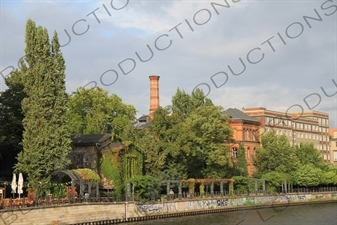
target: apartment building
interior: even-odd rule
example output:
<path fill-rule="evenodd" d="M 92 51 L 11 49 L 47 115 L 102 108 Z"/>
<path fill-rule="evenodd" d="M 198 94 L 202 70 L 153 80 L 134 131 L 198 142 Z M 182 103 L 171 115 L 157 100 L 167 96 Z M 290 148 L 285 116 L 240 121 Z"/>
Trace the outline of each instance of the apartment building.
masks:
<path fill-rule="evenodd" d="M 228 115 L 231 120 L 230 125 L 233 130 L 233 138 L 235 139 L 235 143 L 230 146 L 231 153 L 234 160 L 237 156 L 237 152 L 241 143 L 245 150 L 245 154 L 247 162 L 248 175 L 251 176 L 257 170 L 253 164 L 253 157 L 255 154 L 257 148 L 260 147 L 259 134 L 260 122 L 257 120 L 247 115 L 241 111 L 237 109 L 229 108 L 221 113 Z"/>
<path fill-rule="evenodd" d="M 329 129 L 330 139 L 330 149 L 332 153 L 331 158 L 331 163 L 337 165 L 337 128 L 331 128 Z"/>
<path fill-rule="evenodd" d="M 273 130 L 278 135 L 284 134 L 288 137 L 289 141 L 292 145 L 298 145 L 301 143 L 313 143 L 316 148 L 321 152 L 323 159 L 327 162 L 331 162 L 332 154 L 330 150 L 329 135 L 329 114 L 322 112 L 313 111 L 309 111 L 301 113 L 292 113 L 280 112 L 267 109 L 263 107 L 255 107 L 253 108 L 243 108 L 243 112 L 248 115 L 254 118 L 260 122 L 260 134 Z"/>

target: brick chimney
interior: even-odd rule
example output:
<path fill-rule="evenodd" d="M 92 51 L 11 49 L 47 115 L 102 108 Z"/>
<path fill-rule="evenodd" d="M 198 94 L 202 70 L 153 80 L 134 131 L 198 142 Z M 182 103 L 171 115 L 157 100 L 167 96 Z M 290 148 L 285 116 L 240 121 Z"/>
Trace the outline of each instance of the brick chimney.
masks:
<path fill-rule="evenodd" d="M 153 76 L 149 76 L 150 82 L 150 116 L 151 118 L 153 113 L 159 106 L 159 80 L 160 76 L 152 75 Z"/>

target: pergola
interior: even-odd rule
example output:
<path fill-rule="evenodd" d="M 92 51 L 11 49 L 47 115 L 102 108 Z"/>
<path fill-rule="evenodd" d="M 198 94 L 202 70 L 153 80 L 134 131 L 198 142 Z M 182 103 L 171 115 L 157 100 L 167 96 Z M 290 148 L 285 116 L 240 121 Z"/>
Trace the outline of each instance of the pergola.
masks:
<path fill-rule="evenodd" d="M 96 186 L 96 197 L 99 197 L 99 182 L 95 183 L 82 177 L 79 173 L 76 172 L 76 170 L 63 170 L 61 171 L 56 171 L 51 174 L 54 176 L 56 176 L 61 179 L 65 176 L 67 176 L 71 178 L 71 186 L 74 187 L 76 186 L 74 185 L 79 185 L 80 189 L 79 195 L 82 197 L 84 196 L 85 185 L 87 185 L 89 195 L 91 195 L 91 192 L 92 186 Z M 91 172 L 95 173 L 94 171 Z"/>

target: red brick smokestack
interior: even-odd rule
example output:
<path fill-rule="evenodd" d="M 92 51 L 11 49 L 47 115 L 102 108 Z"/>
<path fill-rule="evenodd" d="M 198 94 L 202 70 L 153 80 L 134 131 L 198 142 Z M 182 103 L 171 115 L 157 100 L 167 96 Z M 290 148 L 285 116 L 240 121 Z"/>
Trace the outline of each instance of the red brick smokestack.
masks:
<path fill-rule="evenodd" d="M 160 76 L 152 75 L 153 76 L 149 76 L 150 82 L 150 116 L 151 118 L 153 113 L 159 106 L 159 80 Z"/>

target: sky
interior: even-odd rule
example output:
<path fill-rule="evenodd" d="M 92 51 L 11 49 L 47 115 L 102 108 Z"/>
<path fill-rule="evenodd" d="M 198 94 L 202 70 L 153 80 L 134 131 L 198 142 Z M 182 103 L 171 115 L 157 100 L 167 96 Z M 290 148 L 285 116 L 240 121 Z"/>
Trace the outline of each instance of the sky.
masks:
<path fill-rule="evenodd" d="M 231 108 L 265 107 L 270 110 L 285 112 L 314 110 L 329 113 L 331 127 L 337 127 L 337 65 L 337 0 L 310 1 L 300 0 L 287 1 L 267 0 L 254 1 L 250 0 L 207 1 L 195 0 L 146 0 L 76 1 L 0 0 L 0 91 L 7 89 L 3 77 L 8 76 L 24 53 L 25 44 L 24 40 L 25 26 L 28 19 L 32 19 L 36 24 L 47 28 L 51 38 L 54 31 L 58 32 L 62 52 L 66 62 L 66 82 L 67 92 L 71 93 L 79 87 L 91 87 L 96 85 L 120 96 L 125 103 L 133 105 L 137 110 L 137 116 L 149 113 L 149 75 L 159 75 L 160 106 L 171 105 L 171 99 L 178 88 L 190 93 L 196 88 L 201 88 L 214 103 L 226 109 Z"/>

